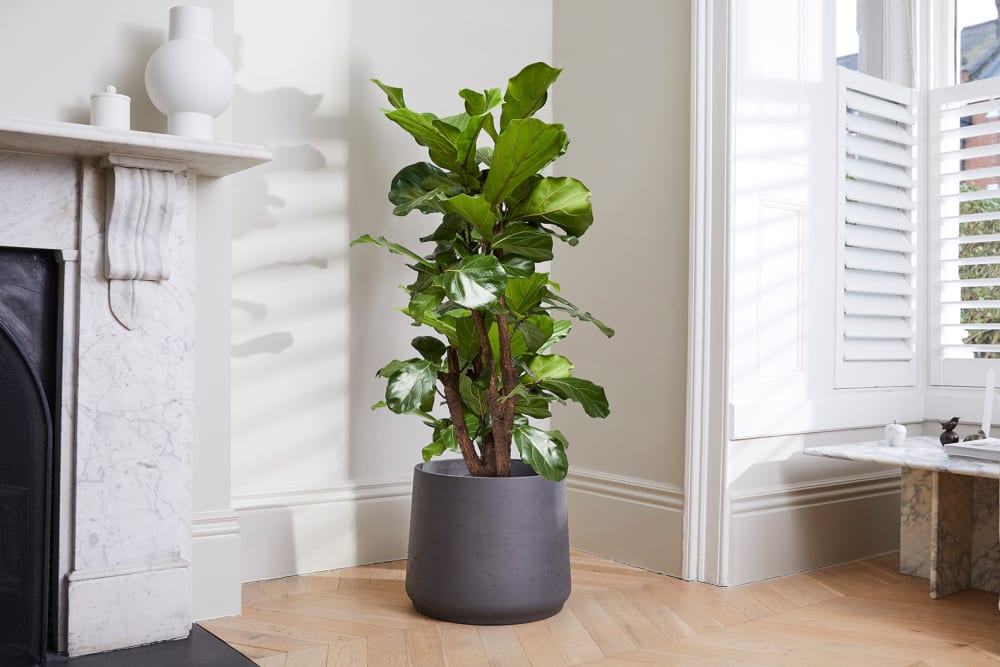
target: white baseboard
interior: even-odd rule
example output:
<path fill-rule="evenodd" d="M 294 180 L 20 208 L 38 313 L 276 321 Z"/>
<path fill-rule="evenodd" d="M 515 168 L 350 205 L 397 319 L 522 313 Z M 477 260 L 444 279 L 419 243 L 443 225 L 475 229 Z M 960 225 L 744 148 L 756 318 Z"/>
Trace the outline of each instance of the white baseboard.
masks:
<path fill-rule="evenodd" d="M 239 615 L 241 607 L 241 561 L 242 555 L 239 514 L 231 510 L 195 512 L 192 524 L 192 560 L 191 571 L 193 591 L 192 612 L 194 621 Z"/>
<path fill-rule="evenodd" d="M 573 467 L 567 479 L 571 546 L 585 551 L 655 571 L 679 576 L 681 572 L 683 516 L 683 490 L 675 486 L 624 476 Z"/>
<path fill-rule="evenodd" d="M 277 578 L 369 563 L 405 558 L 408 534 L 411 481 L 354 483 L 318 490 L 247 495 L 234 498 L 232 504 L 239 515 L 243 557 L 241 580 L 245 582 Z"/>
<path fill-rule="evenodd" d="M 886 472 L 870 473 L 804 483 L 761 488 L 735 494 L 731 497 L 730 578 L 727 584 L 738 585 L 877 555 L 899 549 L 899 470 Z"/>

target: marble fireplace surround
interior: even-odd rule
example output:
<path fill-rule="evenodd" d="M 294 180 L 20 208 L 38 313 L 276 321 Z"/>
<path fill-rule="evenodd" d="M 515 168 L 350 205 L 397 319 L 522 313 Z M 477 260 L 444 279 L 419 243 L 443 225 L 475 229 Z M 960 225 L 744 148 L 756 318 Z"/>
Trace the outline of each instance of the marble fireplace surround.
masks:
<path fill-rule="evenodd" d="M 53 249 L 61 263 L 61 324 L 60 413 L 56 417 L 60 448 L 58 536 L 59 649 L 75 656 L 187 636 L 191 626 L 192 417 L 194 409 L 194 265 L 196 176 L 222 177 L 270 160 L 265 148 L 66 123 L 0 118 L 0 246 Z"/>

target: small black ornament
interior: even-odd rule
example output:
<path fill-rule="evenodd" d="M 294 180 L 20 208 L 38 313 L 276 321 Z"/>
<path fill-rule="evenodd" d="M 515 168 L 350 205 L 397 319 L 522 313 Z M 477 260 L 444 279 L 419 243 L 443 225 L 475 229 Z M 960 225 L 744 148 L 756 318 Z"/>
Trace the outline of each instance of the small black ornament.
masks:
<path fill-rule="evenodd" d="M 959 417 L 954 417 L 946 422 L 940 422 L 943 429 L 944 429 L 939 438 L 941 444 L 943 445 L 955 443 L 959 442 L 959 436 L 954 430 L 959 422 Z"/>

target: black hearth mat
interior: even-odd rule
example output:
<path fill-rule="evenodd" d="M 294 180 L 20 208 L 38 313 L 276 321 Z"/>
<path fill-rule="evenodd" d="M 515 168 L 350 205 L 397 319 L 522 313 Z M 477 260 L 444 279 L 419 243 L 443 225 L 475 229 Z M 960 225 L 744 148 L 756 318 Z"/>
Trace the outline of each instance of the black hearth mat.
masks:
<path fill-rule="evenodd" d="M 45 666 L 72 667 L 241 667 L 255 666 L 255 663 L 200 626 L 194 625 L 188 639 L 171 641 L 134 648 L 73 658 L 68 658 L 61 656 L 50 656 Z"/>

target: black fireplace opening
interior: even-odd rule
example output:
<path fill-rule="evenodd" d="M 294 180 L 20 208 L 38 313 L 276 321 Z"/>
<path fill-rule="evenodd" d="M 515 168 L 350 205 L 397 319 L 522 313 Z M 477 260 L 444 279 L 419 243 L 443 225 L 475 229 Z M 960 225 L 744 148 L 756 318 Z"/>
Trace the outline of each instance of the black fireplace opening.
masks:
<path fill-rule="evenodd" d="M 54 251 L 0 247 L 0 666 L 21 667 L 43 664 L 48 651 L 54 651 L 58 588 L 55 584 L 57 519 L 58 423 L 59 324 L 60 266 Z"/>

